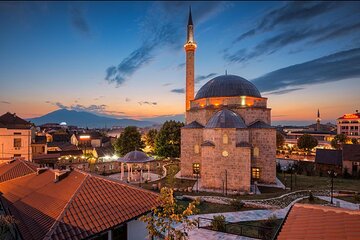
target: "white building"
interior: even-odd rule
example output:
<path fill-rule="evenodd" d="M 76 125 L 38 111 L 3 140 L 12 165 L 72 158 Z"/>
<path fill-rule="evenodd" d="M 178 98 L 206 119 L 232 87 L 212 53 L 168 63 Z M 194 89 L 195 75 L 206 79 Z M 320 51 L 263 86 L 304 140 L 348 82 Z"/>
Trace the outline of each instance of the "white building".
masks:
<path fill-rule="evenodd" d="M 350 114 L 346 114 L 341 117 L 337 119 L 337 133 L 340 134 L 344 134 L 348 136 L 350 138 L 356 138 L 360 140 L 360 112 L 359 114 L 357 110 L 356 113 Z"/>

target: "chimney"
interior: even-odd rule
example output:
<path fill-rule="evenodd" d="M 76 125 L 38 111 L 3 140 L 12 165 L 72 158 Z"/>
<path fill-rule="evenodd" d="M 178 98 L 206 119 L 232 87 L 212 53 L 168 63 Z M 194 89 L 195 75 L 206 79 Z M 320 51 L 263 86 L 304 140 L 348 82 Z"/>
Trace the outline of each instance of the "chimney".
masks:
<path fill-rule="evenodd" d="M 55 173 L 55 177 L 54 181 L 55 183 L 60 181 L 66 177 L 67 177 L 70 172 L 69 170 L 58 170 L 53 173 Z"/>
<path fill-rule="evenodd" d="M 36 171 L 36 175 L 38 175 L 44 172 L 49 168 L 46 167 L 42 167 L 44 168 L 37 168 Z"/>

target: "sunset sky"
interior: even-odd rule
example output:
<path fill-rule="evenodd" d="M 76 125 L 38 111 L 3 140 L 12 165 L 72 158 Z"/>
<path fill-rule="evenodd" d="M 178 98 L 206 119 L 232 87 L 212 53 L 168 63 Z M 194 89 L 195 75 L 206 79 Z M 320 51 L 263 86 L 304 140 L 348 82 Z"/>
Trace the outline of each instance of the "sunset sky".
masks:
<path fill-rule="evenodd" d="M 323 121 L 333 121 L 345 113 L 351 113 L 360 108 L 360 2 L 354 2 L 157 2 L 0 2 L 0 114 L 10 110 L 25 118 L 37 117 L 60 108 L 72 109 L 121 118 L 143 118 L 184 113 L 185 57 L 183 46 L 185 42 L 188 9 L 191 4 L 195 29 L 195 39 L 198 46 L 195 58 L 196 90 L 213 77 L 224 74 L 226 69 L 230 74 L 238 75 L 252 81 L 259 89 L 264 97 L 268 97 L 268 105 L 272 110 L 272 122 L 314 122 L 319 107 Z"/>

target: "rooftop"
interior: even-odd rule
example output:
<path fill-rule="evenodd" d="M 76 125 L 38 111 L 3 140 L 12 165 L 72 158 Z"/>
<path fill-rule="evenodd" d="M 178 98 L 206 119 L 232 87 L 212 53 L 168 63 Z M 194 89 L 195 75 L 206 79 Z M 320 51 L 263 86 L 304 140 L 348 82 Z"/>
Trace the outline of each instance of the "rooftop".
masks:
<path fill-rule="evenodd" d="M 242 118 L 236 113 L 230 110 L 226 109 L 222 109 L 216 113 L 210 118 L 205 127 L 206 128 L 245 128 L 247 127 L 244 122 Z"/>
<path fill-rule="evenodd" d="M 32 125 L 31 123 L 17 116 L 15 113 L 13 114 L 9 112 L 8 112 L 1 116 L 0 117 L 0 128 L 17 129 L 30 129 Z"/>

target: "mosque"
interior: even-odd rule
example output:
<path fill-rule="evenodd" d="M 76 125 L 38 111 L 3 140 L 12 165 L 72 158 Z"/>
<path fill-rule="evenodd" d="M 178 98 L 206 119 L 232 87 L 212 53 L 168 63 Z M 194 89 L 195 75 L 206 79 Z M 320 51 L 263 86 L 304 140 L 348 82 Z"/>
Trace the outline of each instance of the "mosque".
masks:
<path fill-rule="evenodd" d="M 267 107 L 267 98 L 262 97 L 255 85 L 241 77 L 227 74 L 213 78 L 200 88 L 195 96 L 194 91 L 194 64 L 197 45 L 194 39 L 194 27 L 190 10 L 187 29 L 187 41 L 184 46 L 186 54 L 186 98 L 185 102 L 186 110 L 186 124 L 181 130 L 181 177 L 192 178 L 198 177 L 201 190 L 211 190 L 220 191 L 225 189 L 234 192 L 250 192 L 253 182 L 271 184 L 276 182 L 276 130 L 271 125 L 271 109 Z"/>

